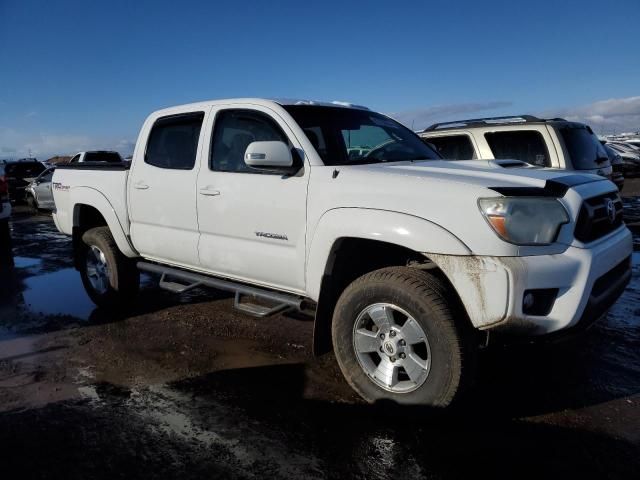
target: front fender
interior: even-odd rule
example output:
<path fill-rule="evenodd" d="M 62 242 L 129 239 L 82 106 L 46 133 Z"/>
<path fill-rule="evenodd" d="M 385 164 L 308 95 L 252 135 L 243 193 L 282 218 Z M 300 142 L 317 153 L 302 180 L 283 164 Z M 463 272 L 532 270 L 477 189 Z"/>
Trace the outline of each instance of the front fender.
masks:
<path fill-rule="evenodd" d="M 330 254 L 335 243 L 342 238 L 359 238 L 390 243 L 410 249 L 416 252 L 430 252 L 453 255 L 470 255 L 471 251 L 462 241 L 441 226 L 419 217 L 393 211 L 359 208 L 336 208 L 324 213 L 317 224 L 308 248 L 306 275 L 307 295 L 312 299 L 318 301 L 320 293 L 322 280 Z"/>

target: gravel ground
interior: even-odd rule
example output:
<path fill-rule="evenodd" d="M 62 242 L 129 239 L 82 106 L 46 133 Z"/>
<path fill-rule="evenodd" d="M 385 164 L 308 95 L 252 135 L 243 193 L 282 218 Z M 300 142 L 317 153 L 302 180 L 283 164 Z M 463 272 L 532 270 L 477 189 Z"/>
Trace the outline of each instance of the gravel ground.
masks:
<path fill-rule="evenodd" d="M 314 359 L 310 350 L 312 319 L 303 315 L 256 319 L 233 311 L 231 297 L 200 289 L 178 296 L 159 290 L 151 277 L 146 277 L 138 303 L 127 315 L 115 316 L 95 308 L 84 293 L 77 273 L 71 267 L 70 239 L 57 233 L 48 215 L 28 215 L 18 209 L 12 225 L 12 263 L 0 269 L 0 456 L 3 470 L 21 478 L 334 478 L 457 478 L 478 472 L 490 477 L 529 478 L 565 476 L 589 478 L 630 478 L 640 470 L 640 252 L 634 254 L 633 281 L 608 316 L 580 337 L 558 344 L 517 345 L 490 349 L 481 356 L 478 385 L 457 408 L 445 413 L 362 403 L 345 384 L 331 355 Z M 640 197 L 625 198 L 628 221 L 636 226 L 640 216 Z M 628 182 L 624 193 L 635 192 L 640 182 Z"/>

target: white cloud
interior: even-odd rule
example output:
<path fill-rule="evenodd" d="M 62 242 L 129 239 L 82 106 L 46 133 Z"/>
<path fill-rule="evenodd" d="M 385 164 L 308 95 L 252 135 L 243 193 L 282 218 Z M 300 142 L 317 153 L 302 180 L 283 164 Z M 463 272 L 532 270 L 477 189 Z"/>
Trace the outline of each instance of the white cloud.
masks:
<path fill-rule="evenodd" d="M 589 124 L 597 133 L 603 134 L 640 131 L 640 96 L 634 96 L 623 98 L 615 98 L 599 101 L 589 104 L 573 107 L 553 109 L 549 109 L 541 113 L 542 116 L 549 117 L 562 117 L 568 120 L 581 122 Z"/>
<path fill-rule="evenodd" d="M 511 106 L 513 102 L 503 101 L 491 101 L 487 102 L 441 105 L 394 113 L 388 115 L 414 130 L 418 130 L 423 129 L 434 123 L 444 121 L 455 120 L 469 118 L 469 115 L 479 112 L 493 111 Z"/>
<path fill-rule="evenodd" d="M 128 139 L 98 138 L 85 135 L 73 134 L 27 133 L 0 126 L 0 155 L 15 158 L 27 157 L 31 152 L 31 155 L 43 161 L 55 155 L 69 155 L 80 151 L 101 149 L 118 151 L 125 156 L 131 154 L 135 143 Z"/>

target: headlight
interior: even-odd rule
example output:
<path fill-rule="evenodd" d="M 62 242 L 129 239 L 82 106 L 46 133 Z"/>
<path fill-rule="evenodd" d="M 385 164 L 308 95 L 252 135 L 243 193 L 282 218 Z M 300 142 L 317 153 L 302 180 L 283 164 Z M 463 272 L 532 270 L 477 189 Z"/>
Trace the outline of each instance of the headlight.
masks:
<path fill-rule="evenodd" d="M 556 239 L 560 226 L 569 222 L 569 216 L 563 205 L 556 198 L 536 197 L 500 197 L 480 199 L 478 203 L 482 213 L 495 232 L 502 238 L 508 242 L 520 245 L 544 245 L 553 243 Z"/>

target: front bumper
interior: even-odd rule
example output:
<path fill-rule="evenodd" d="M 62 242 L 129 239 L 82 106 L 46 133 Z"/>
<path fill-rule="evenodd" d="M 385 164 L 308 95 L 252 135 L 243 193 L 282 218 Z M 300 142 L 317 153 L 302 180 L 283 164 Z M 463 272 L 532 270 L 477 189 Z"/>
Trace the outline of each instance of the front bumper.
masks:
<path fill-rule="evenodd" d="M 606 313 L 623 292 L 631 277 L 632 235 L 625 226 L 593 243 L 587 248 L 569 247 L 562 254 L 518 257 L 477 257 L 426 255 L 440 267 L 453 285 L 460 297 L 474 326 L 479 329 L 518 335 L 542 335 L 592 323 Z M 557 294 L 549 313 L 545 315 L 528 315 L 523 312 L 524 291 L 536 289 L 557 289 Z"/>

